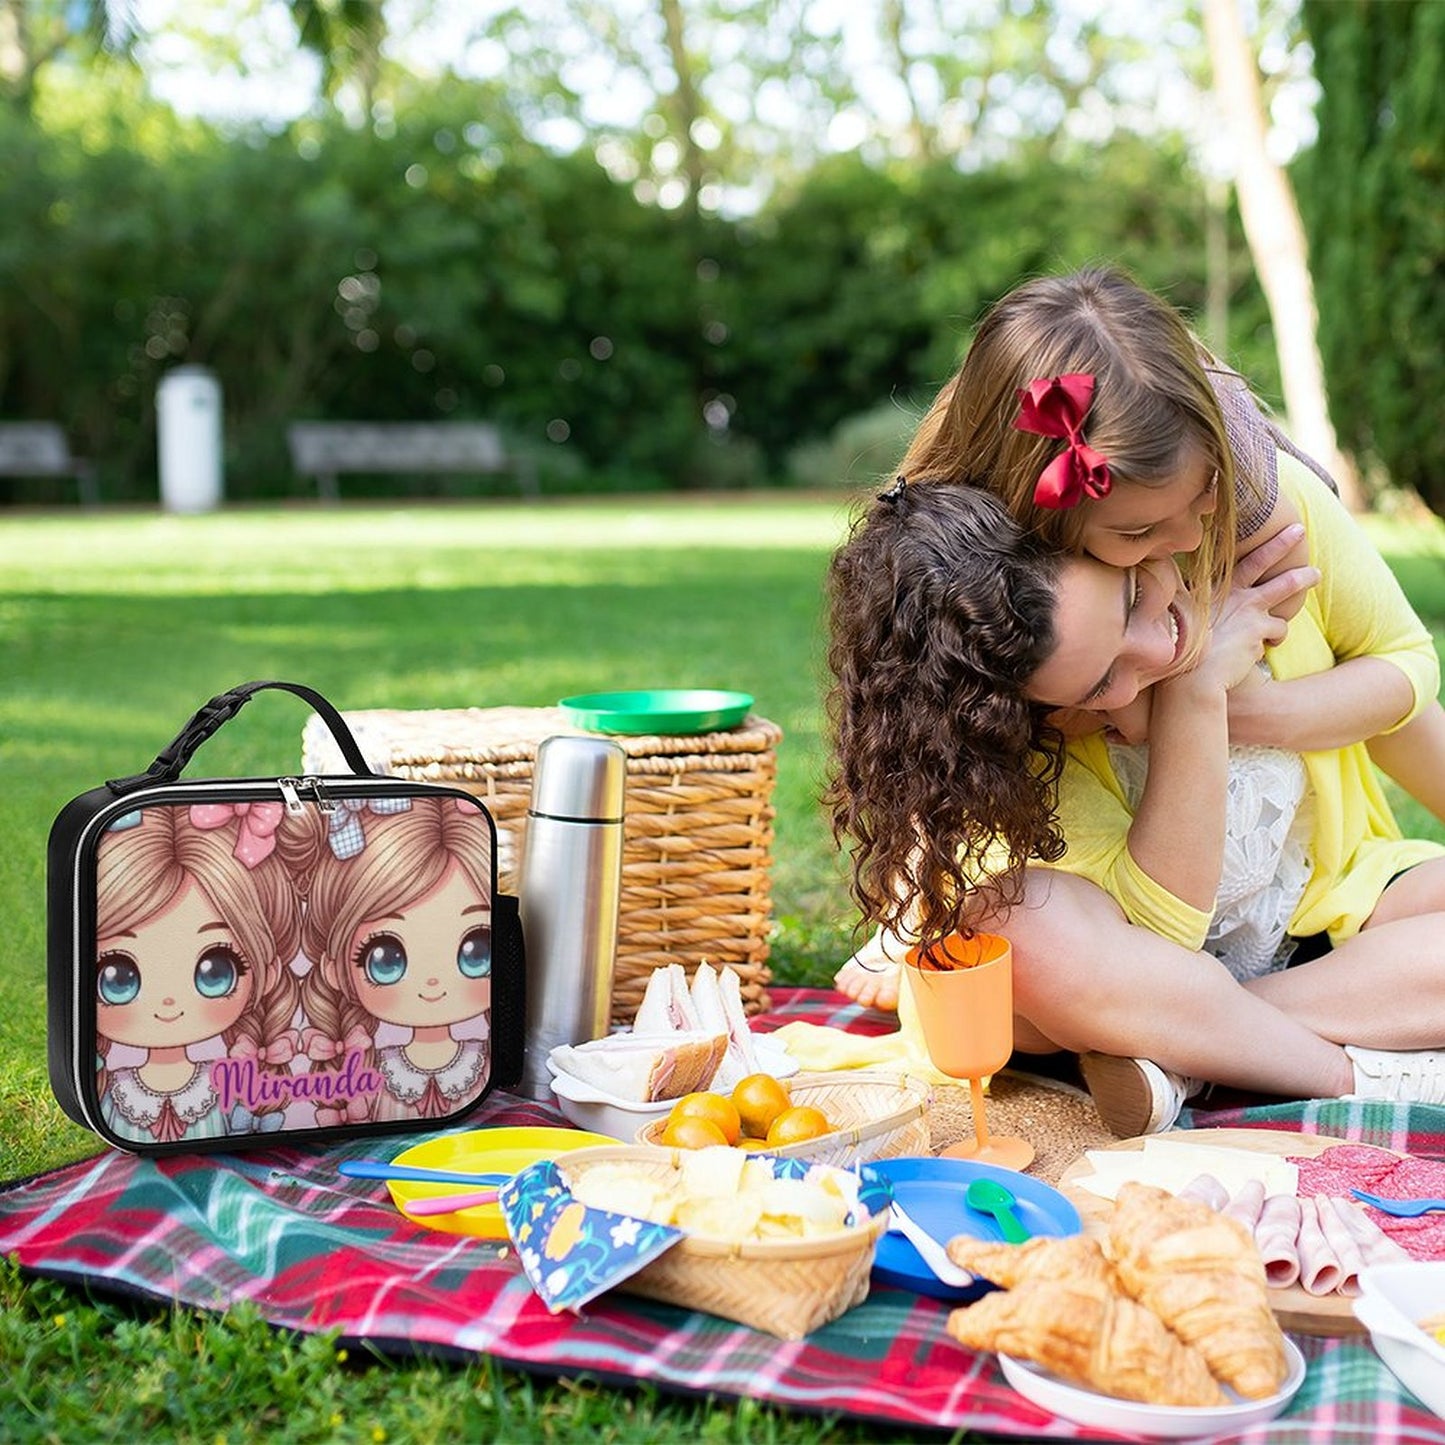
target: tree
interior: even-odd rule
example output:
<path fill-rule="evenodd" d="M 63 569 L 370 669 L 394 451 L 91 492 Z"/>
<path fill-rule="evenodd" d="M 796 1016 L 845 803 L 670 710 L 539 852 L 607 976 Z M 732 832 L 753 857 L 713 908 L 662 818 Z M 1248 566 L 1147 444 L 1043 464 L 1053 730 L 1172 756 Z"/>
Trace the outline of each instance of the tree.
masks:
<path fill-rule="evenodd" d="M 1362 503 L 1354 468 L 1341 456 L 1330 416 L 1316 332 L 1318 319 L 1303 227 L 1288 176 L 1268 157 L 1266 120 L 1255 57 L 1242 25 L 1238 0 L 1203 0 L 1203 11 L 1216 91 L 1234 137 L 1236 161 L 1235 184 L 1245 233 L 1270 309 L 1279 357 L 1281 383 L 1291 428 L 1300 445 L 1324 464 L 1337 479 L 1346 502 L 1357 510 Z"/>
<path fill-rule="evenodd" d="M 321 60 L 323 92 L 332 99 L 346 83 L 354 84 L 358 91 L 358 103 L 363 116 L 370 119 L 381 67 L 381 46 L 387 32 L 382 0 L 290 0 L 290 9 L 298 31 L 298 42 Z"/>
<path fill-rule="evenodd" d="M 1413 0 L 1374 5 L 1354 0 L 1305 0 L 1304 19 L 1315 50 L 1317 75 L 1322 87 L 1317 144 L 1301 165 L 1301 195 L 1314 249 L 1321 310 L 1321 343 L 1334 395 L 1350 400 L 1335 418 L 1348 444 L 1383 467 L 1396 485 L 1414 488 L 1432 509 L 1445 515 L 1445 448 L 1437 399 L 1445 389 L 1445 216 L 1440 205 L 1445 168 L 1445 6 Z"/>
<path fill-rule="evenodd" d="M 104 55 L 129 59 L 138 34 L 131 6 L 97 0 L 69 3 L 65 0 L 0 0 L 0 95 L 13 109 L 27 114 L 33 105 L 38 77 L 45 66 L 66 55 L 88 62 Z"/>

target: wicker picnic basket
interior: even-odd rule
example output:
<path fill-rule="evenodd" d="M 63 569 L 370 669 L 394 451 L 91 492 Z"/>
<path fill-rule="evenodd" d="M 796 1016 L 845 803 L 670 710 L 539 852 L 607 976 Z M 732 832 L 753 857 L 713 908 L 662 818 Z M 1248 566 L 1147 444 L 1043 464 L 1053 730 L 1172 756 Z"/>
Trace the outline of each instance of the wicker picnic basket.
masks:
<path fill-rule="evenodd" d="M 867 1218 L 841 1232 L 791 1240 L 729 1241 L 689 1235 L 618 1286 L 620 1290 L 724 1317 L 784 1339 L 795 1340 L 837 1318 L 867 1296 L 877 1240 L 887 1227 L 887 1214 Z M 574 1151 L 556 1161 L 568 1182 L 598 1164 L 625 1162 L 637 1164 L 665 1180 L 680 1167 L 682 1151 L 622 1145 Z"/>
<path fill-rule="evenodd" d="M 690 736 L 615 736 L 627 755 L 623 863 L 612 1012 L 613 1023 L 630 1025 L 654 968 L 681 962 L 690 974 L 702 962 L 735 969 L 748 1014 L 766 1011 L 771 903 L 772 798 L 781 730 L 769 720 L 750 715 L 736 728 Z M 398 777 L 451 784 L 474 794 L 485 803 L 499 827 L 499 878 L 504 891 L 515 892 L 535 757 L 542 740 L 557 734 L 583 735 L 558 708 L 503 707 L 413 711 L 375 710 L 343 714 L 373 768 Z M 308 774 L 345 770 L 337 746 L 320 718 L 312 717 L 302 733 L 303 768 Z"/>
<path fill-rule="evenodd" d="M 827 1134 L 786 1146 L 770 1147 L 766 1152 L 782 1157 L 800 1158 L 840 1167 L 881 1159 L 930 1153 L 929 1108 L 933 1091 L 921 1080 L 872 1071 L 834 1071 L 822 1073 L 801 1073 L 786 1082 L 793 1105 L 807 1104 L 822 1111 L 835 1128 Z M 637 1131 L 637 1143 L 659 1148 L 667 1120 L 663 1117 Z"/>

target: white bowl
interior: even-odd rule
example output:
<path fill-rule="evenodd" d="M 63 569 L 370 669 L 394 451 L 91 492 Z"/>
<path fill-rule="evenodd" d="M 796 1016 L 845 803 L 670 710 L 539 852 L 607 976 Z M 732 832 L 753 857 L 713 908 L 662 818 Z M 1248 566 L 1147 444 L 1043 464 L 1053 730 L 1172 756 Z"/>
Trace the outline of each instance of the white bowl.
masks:
<path fill-rule="evenodd" d="M 565 1072 L 556 1071 L 549 1083 L 563 1115 L 578 1128 L 611 1137 L 629 1145 L 634 1142 L 637 1131 L 668 1114 L 676 1101 L 671 1099 L 652 1103 L 642 1103 L 613 1096 Z"/>
<path fill-rule="evenodd" d="M 1191 1407 L 1152 1405 L 1106 1396 L 1081 1386 L 1074 1385 L 1029 1362 L 1000 1353 L 999 1362 L 1007 1382 L 1030 1401 L 1076 1424 L 1132 1434 L 1145 1439 L 1186 1439 L 1206 1436 L 1214 1437 L 1274 1418 L 1287 1407 L 1306 1376 L 1306 1363 L 1296 1344 L 1285 1340 L 1288 1373 L 1279 1391 L 1265 1399 L 1245 1399 L 1226 1387 L 1229 1403 L 1223 1406 Z"/>
<path fill-rule="evenodd" d="M 1355 1315 L 1369 1331 L 1373 1345 L 1388 1369 L 1436 1415 L 1445 1418 L 1445 1347 L 1430 1337 L 1418 1324 L 1424 1317 L 1445 1314 L 1445 1262 L 1411 1262 L 1368 1267 L 1360 1273 L 1361 1294 L 1352 1302 Z"/>

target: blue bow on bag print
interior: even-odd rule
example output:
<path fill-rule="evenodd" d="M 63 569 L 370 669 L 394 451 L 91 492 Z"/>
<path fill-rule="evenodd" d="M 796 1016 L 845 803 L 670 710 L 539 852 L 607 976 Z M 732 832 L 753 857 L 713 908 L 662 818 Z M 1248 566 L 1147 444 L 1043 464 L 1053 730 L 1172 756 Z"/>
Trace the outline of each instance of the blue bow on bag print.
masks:
<path fill-rule="evenodd" d="M 407 798 L 384 798 L 380 799 L 338 799 L 329 817 L 328 844 L 338 861 L 346 861 L 360 853 L 364 848 L 366 839 L 361 815 L 365 810 L 377 815 L 388 815 L 409 811 L 412 801 Z"/>

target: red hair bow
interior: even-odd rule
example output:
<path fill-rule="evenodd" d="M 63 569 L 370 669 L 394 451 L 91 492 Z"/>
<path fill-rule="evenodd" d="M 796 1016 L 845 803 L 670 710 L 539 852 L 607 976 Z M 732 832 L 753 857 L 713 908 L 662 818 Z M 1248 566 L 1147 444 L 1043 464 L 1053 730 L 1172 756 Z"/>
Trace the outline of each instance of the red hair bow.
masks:
<path fill-rule="evenodd" d="M 1112 480 L 1106 458 L 1085 443 L 1081 433 L 1095 387 L 1095 377 L 1088 373 L 1073 373 L 1050 378 L 1037 378 L 1017 393 L 1021 410 L 1013 425 L 1018 430 L 1067 440 L 1067 448 L 1042 471 L 1034 489 L 1034 502 L 1039 506 L 1051 509 L 1071 509 L 1086 497 L 1097 500 L 1111 491 Z"/>

